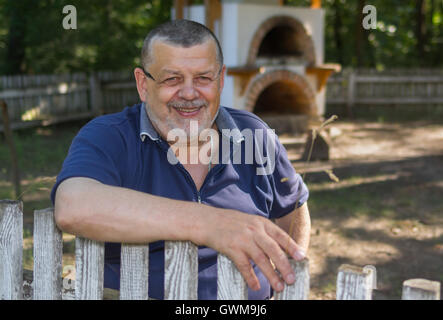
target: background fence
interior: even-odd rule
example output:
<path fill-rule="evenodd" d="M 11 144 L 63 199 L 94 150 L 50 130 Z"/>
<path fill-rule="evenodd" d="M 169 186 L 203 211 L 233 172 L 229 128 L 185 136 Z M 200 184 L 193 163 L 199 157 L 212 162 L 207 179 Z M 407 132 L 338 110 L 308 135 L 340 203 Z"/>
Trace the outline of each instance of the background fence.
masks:
<path fill-rule="evenodd" d="M 0 100 L 4 100 L 8 106 L 9 116 L 12 128 L 16 128 L 32 126 L 92 117 L 99 114 L 121 111 L 124 106 L 136 104 L 139 100 L 132 71 L 126 72 L 100 72 L 91 74 L 79 73 L 67 75 L 38 75 L 8 76 L 0 77 Z M 348 69 L 338 74 L 334 74 L 328 81 L 327 96 L 327 103 L 333 105 L 346 105 L 349 109 L 371 105 L 443 105 L 443 70 L 415 69 L 398 69 L 379 72 L 369 69 L 354 70 Z M 0 124 L 0 131 L 3 130 Z"/>
<path fill-rule="evenodd" d="M 104 256 L 104 244 L 84 238 L 76 238 L 76 254 L 75 282 L 62 278 L 62 233 L 55 224 L 53 209 L 37 210 L 34 214 L 34 267 L 33 274 L 24 276 L 22 264 L 23 244 L 23 220 L 22 203 L 18 201 L 0 200 L 0 299 L 48 299 L 52 300 L 69 299 L 102 299 L 106 296 L 103 286 Z M 198 279 L 198 247 L 191 242 L 165 241 L 165 299 L 197 299 Z M 120 293 L 106 298 L 144 300 L 149 299 L 148 282 L 149 249 L 148 244 L 137 245 L 129 244 L 122 244 L 121 254 Z M 372 300 L 372 290 L 377 286 L 375 266 L 367 266 L 362 268 L 343 264 L 338 270 L 336 296 L 340 300 Z M 230 299 L 239 300 L 247 299 L 248 290 L 245 282 L 233 263 L 225 255 L 219 254 L 217 264 L 218 281 L 217 299 L 222 300 Z M 286 285 L 283 291 L 275 295 L 275 300 L 304 300 L 308 298 L 309 290 L 309 261 L 305 259 L 299 262 L 291 261 L 296 277 L 295 284 Z M 423 279 L 411 279 L 403 283 L 402 299 L 440 300 L 440 283 Z"/>
<path fill-rule="evenodd" d="M 394 69 L 381 72 L 371 69 L 361 69 L 357 70 L 345 69 L 341 73 L 335 74 L 328 80 L 327 95 L 326 100 L 328 104 L 346 105 L 351 113 L 353 108 L 368 106 L 390 106 L 392 105 L 399 106 L 420 105 L 418 106 L 439 105 L 443 105 L 443 69 Z"/>
<path fill-rule="evenodd" d="M 4 100 L 8 107 L 8 113 L 12 129 L 83 119 L 91 118 L 100 114 L 121 111 L 125 105 L 132 105 L 139 100 L 132 72 L 99 72 L 89 75 L 84 73 L 68 74 L 70 75 L 6 76 L 0 77 L 0 100 Z M 2 124 L 0 130 L 4 130 Z"/>

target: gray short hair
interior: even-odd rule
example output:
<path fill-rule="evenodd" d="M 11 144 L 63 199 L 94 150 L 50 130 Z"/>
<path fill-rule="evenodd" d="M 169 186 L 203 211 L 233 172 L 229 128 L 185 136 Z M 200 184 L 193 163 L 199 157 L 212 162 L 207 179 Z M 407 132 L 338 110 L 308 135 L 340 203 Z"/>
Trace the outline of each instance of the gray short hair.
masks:
<path fill-rule="evenodd" d="M 223 55 L 221 47 L 218 40 L 211 30 L 199 23 L 189 20 L 182 19 L 176 20 L 169 21 L 158 26 L 149 32 L 144 41 L 141 56 L 141 64 L 145 69 L 152 61 L 151 51 L 153 42 L 157 40 L 170 44 L 186 48 L 202 44 L 211 39 L 215 41 L 217 49 L 217 62 L 219 63 L 220 67 L 223 66 Z"/>

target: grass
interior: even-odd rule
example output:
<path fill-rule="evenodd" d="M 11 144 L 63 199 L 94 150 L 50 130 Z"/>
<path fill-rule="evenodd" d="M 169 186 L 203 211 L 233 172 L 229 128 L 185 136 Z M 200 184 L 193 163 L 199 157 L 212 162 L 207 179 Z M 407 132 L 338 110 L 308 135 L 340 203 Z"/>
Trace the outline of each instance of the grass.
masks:
<path fill-rule="evenodd" d="M 85 122 L 76 122 L 67 124 L 59 125 L 46 128 L 37 128 L 14 131 L 13 136 L 17 151 L 21 180 L 21 194 L 19 198 L 24 204 L 24 234 L 23 265 L 25 269 L 33 270 L 33 211 L 53 206 L 50 200 L 50 193 L 56 177 L 68 152 L 72 140 Z M 11 167 L 8 149 L 6 143 L 0 143 L 0 199 L 16 199 L 10 177 Z M 74 265 L 74 240 L 68 235 L 64 233 L 63 258 L 63 265 Z"/>
<path fill-rule="evenodd" d="M 72 140 L 83 123 L 74 123 L 44 128 L 37 128 L 15 131 L 13 135 L 19 161 L 19 167 L 21 171 L 21 179 L 32 179 L 38 176 L 49 176 L 57 174 L 66 155 Z M 9 155 L 9 150 L 5 144 L 0 144 L 0 157 L 1 179 L 4 180 L 11 167 Z"/>
<path fill-rule="evenodd" d="M 50 206 L 49 194 L 56 177 L 68 152 L 72 140 L 84 122 L 75 122 L 73 123 L 60 125 L 44 128 L 36 128 L 14 131 L 13 135 L 14 141 L 17 151 L 21 182 L 21 194 L 18 198 L 27 202 L 27 204 L 24 209 L 27 214 L 29 208 L 39 209 Z M 3 142 L 0 146 L 0 199 L 16 199 L 11 182 L 11 162 L 7 145 Z"/>

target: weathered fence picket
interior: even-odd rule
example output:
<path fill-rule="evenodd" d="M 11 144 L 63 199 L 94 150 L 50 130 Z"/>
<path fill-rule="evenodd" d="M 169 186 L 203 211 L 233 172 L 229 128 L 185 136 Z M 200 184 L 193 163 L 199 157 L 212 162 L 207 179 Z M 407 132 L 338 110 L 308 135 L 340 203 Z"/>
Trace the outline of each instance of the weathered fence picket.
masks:
<path fill-rule="evenodd" d="M 218 254 L 217 265 L 217 300 L 227 300 L 231 299 L 236 300 L 246 300 L 248 297 L 248 289 L 245 281 L 235 265 L 229 258 L 222 254 Z"/>
<path fill-rule="evenodd" d="M 197 300 L 198 296 L 198 247 L 189 241 L 165 241 L 165 275 L 164 298 L 167 300 Z"/>
<path fill-rule="evenodd" d="M 376 274 L 375 267 L 371 266 L 366 266 L 361 268 L 344 264 L 340 267 L 338 273 L 337 281 L 336 300 L 372 300 L 372 291 L 376 286 Z"/>
<path fill-rule="evenodd" d="M 402 300 L 440 300 L 440 283 L 436 281 L 432 281 L 424 279 L 411 279 L 403 282 Z"/>
<path fill-rule="evenodd" d="M 120 300 L 148 300 L 148 285 L 149 263 L 149 245 L 138 245 L 122 244 L 121 249 L 121 259 L 120 282 Z"/>
<path fill-rule="evenodd" d="M 88 239 L 77 237 L 75 242 L 76 268 L 75 295 L 76 300 L 99 300 L 103 299 L 104 267 L 104 244 L 99 242 Z"/>
<path fill-rule="evenodd" d="M 54 218 L 54 210 L 51 208 L 41 210 L 36 210 L 34 213 L 34 263 L 34 293 L 33 300 L 62 300 L 62 295 L 61 291 L 62 283 L 62 247 L 63 243 L 62 238 L 62 233 L 56 226 Z"/>
<path fill-rule="evenodd" d="M 0 202 L 0 299 L 15 300 L 21 300 L 23 295 L 22 291 L 23 279 L 23 268 L 22 264 L 23 250 L 23 221 L 22 202 L 18 201 L 2 200 Z"/>
<path fill-rule="evenodd" d="M 76 237 L 76 279 L 61 278 L 62 234 L 55 224 L 53 209 L 35 210 L 34 215 L 34 272 L 23 270 L 22 264 L 23 244 L 23 218 L 22 203 L 18 201 L 0 200 L 0 299 L 48 299 L 52 300 L 67 299 L 88 300 L 97 299 L 148 300 L 149 244 L 122 244 L 121 255 L 121 269 L 120 292 L 103 287 L 104 265 L 104 243 Z M 198 298 L 198 247 L 191 242 L 183 241 L 165 241 L 165 299 L 174 299 L 178 300 Z M 372 300 L 372 290 L 376 288 L 376 270 L 374 266 L 357 267 L 343 264 L 338 271 L 336 296 L 337 300 Z M 248 289 L 246 283 L 232 261 L 219 252 L 217 263 L 218 278 L 217 283 L 217 299 L 243 300 L 248 298 Z M 310 280 L 308 258 L 301 261 L 289 260 L 297 278 L 292 285 L 286 285 L 283 291 L 275 294 L 275 300 L 308 300 Z M 402 300 L 440 300 L 440 282 L 421 279 L 410 279 L 403 283 Z"/>
<path fill-rule="evenodd" d="M 275 293 L 275 300 L 307 300 L 308 298 L 310 286 L 309 265 L 309 261 L 306 257 L 303 261 L 295 261 L 291 259 L 290 262 L 295 274 L 295 282 L 291 285 L 285 284 L 284 291 Z"/>

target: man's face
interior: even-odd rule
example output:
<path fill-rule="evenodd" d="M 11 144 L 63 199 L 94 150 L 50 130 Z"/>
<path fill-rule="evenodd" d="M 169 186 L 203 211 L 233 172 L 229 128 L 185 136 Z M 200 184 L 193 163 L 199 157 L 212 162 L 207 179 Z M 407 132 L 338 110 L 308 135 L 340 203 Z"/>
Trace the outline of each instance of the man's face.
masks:
<path fill-rule="evenodd" d="M 223 87 L 225 66 L 221 68 L 216 59 L 216 45 L 214 41 L 209 40 L 202 44 L 187 48 L 174 46 L 158 40 L 153 43 L 151 54 L 152 61 L 146 69 L 153 77 L 155 81 L 145 76 L 140 69 L 136 69 L 137 84 L 141 100 L 145 101 L 149 117 L 154 126 L 161 136 L 166 139 L 169 131 L 176 128 L 184 130 L 190 138 L 190 121 L 198 121 L 199 134 L 202 130 L 212 127 L 219 105 L 221 92 Z"/>

